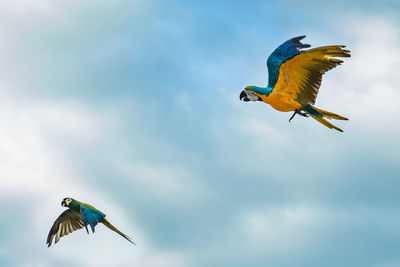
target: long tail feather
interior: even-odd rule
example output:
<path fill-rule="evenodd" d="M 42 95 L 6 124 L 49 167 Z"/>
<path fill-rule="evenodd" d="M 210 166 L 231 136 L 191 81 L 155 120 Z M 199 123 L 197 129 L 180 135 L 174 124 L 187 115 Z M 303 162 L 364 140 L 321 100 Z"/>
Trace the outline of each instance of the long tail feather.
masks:
<path fill-rule="evenodd" d="M 322 117 L 318 116 L 311 115 L 314 119 L 331 129 L 333 128 L 341 132 L 343 132 L 343 130 L 339 128 L 332 124 Z"/>
<path fill-rule="evenodd" d="M 305 105 L 307 106 L 303 106 L 302 110 L 306 111 L 308 113 L 316 120 L 327 127 L 331 129 L 335 129 L 341 132 L 343 132 L 343 130 L 337 127 L 325 119 L 326 118 L 331 119 L 344 120 L 348 120 L 348 119 L 344 117 L 334 113 L 319 109 L 314 107 L 310 105 Z"/>
<path fill-rule="evenodd" d="M 115 227 L 107 220 L 104 217 L 102 220 L 102 223 L 110 229 L 116 232 L 123 237 L 133 244 L 136 245 L 135 242 L 132 241 L 132 239 L 120 231 Z"/>
<path fill-rule="evenodd" d="M 326 117 L 339 120 L 348 120 L 348 118 L 343 117 L 337 114 L 323 110 L 319 109 L 315 107 L 312 107 L 312 109 L 313 109 L 325 117 Z"/>

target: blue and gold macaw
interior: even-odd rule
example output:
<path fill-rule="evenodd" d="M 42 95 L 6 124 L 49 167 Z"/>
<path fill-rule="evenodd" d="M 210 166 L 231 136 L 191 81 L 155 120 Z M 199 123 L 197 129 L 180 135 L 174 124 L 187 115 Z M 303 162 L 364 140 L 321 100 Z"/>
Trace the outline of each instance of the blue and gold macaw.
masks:
<path fill-rule="evenodd" d="M 70 208 L 65 211 L 57 218 L 52 227 L 48 235 L 47 242 L 48 247 L 50 247 L 52 243 L 53 238 L 55 237 L 55 243 L 57 243 L 61 237 L 65 236 L 72 232 L 80 229 L 84 227 L 89 235 L 89 233 L 87 226 L 89 225 L 93 234 L 95 231 L 95 226 L 100 222 L 112 230 L 116 232 L 133 244 L 135 244 L 131 239 L 131 238 L 122 233 L 109 222 L 105 218 L 106 215 L 92 206 L 88 204 L 80 202 L 74 199 L 68 197 L 63 199 L 61 205 Z"/>
<path fill-rule="evenodd" d="M 313 106 L 315 102 L 321 83 L 323 74 L 344 62 L 334 57 L 350 57 L 350 51 L 343 49 L 346 46 L 340 45 L 335 45 L 319 47 L 307 50 L 300 50 L 311 46 L 300 42 L 305 36 L 300 36 L 291 39 L 280 45 L 267 59 L 267 65 L 269 74 L 268 87 L 248 86 L 240 93 L 240 100 L 247 101 L 262 101 L 270 105 L 275 109 L 282 112 L 295 111 L 289 120 L 289 123 L 296 114 L 306 117 L 311 116 L 319 122 L 328 127 L 343 132 L 341 129 L 335 126 L 325 119 L 349 120 L 339 115 L 319 109 Z"/>

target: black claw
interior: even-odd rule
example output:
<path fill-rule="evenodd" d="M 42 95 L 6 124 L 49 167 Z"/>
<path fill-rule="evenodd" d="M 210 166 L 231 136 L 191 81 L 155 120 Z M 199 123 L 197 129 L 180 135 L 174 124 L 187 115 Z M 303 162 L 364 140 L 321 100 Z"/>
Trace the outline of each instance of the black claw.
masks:
<path fill-rule="evenodd" d="M 290 118 L 289 121 L 290 123 L 291 121 L 295 116 L 297 112 L 296 113 L 297 109 Z"/>

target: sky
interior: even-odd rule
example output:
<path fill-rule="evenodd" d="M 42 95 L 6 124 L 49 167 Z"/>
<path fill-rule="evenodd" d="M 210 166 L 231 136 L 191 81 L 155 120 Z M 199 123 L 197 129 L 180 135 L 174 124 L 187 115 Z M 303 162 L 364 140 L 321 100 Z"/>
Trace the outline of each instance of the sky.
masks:
<path fill-rule="evenodd" d="M 336 266 L 391 267 L 400 266 L 400 140 L 400 96 L 398 68 L 400 64 L 400 3 L 394 0 L 374 1 L 255 1 L 57 0 L 2 0 L 0 4 L 0 250 L 0 266 L 128 266 L 149 267 Z M 239 95 L 246 85 L 264 86 L 267 82 L 266 57 L 282 42 L 299 35 L 308 35 L 304 42 L 314 46 L 344 44 L 353 56 L 325 75 L 316 103 L 317 107 L 348 117 L 350 121 L 335 121 L 344 133 L 328 129 L 314 120 L 298 116 L 289 124 L 290 113 L 281 113 L 262 103 L 240 102 Z M 45 243 L 50 227 L 62 211 L 61 200 L 67 196 L 91 204 L 106 214 L 109 221 L 136 242 L 134 246 L 102 225 L 98 225 L 95 234 L 88 235 L 82 230 L 70 234 L 48 249 Z"/>

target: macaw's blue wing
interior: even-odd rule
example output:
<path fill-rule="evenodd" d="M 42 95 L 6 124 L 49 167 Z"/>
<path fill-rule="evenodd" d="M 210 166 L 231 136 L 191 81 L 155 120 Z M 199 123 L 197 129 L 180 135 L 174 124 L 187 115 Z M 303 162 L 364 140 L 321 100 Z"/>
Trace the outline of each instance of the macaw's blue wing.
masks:
<path fill-rule="evenodd" d="M 102 212 L 87 204 L 81 204 L 80 211 L 81 214 L 85 224 L 85 228 L 89 224 L 93 233 L 95 232 L 95 227 L 98 223 L 99 221 L 100 223 L 105 216 Z"/>
<path fill-rule="evenodd" d="M 300 49 L 310 47 L 310 44 L 304 44 L 299 41 L 306 37 L 304 36 L 301 36 L 290 39 L 282 44 L 271 53 L 267 60 L 267 66 L 269 75 L 268 86 L 269 87 L 273 88 L 278 80 L 279 72 L 279 68 L 282 63 L 300 53 Z"/>

